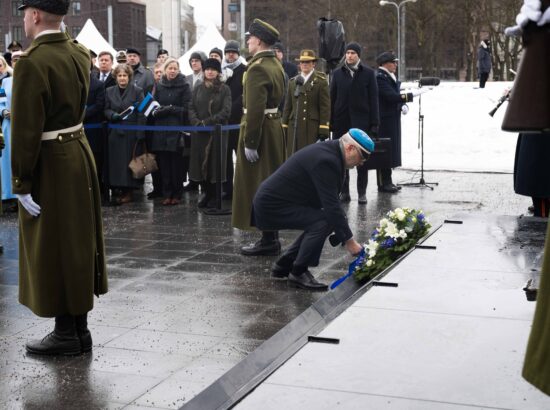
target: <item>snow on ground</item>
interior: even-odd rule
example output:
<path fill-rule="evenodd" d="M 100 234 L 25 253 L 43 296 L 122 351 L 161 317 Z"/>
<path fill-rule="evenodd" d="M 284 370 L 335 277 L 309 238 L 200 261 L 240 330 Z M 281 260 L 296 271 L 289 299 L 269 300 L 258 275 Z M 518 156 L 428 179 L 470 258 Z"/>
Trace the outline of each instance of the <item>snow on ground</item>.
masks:
<path fill-rule="evenodd" d="M 492 110 L 505 89 L 511 86 L 512 82 L 488 82 L 485 89 L 476 88 L 479 83 L 443 82 L 438 86 L 421 96 L 422 112 L 424 116 L 424 169 L 430 170 L 484 171 L 493 172 L 512 172 L 517 138 L 517 133 L 505 132 L 501 130 L 502 119 L 508 103 L 504 103 L 492 118 L 487 113 Z M 404 168 L 419 169 L 421 162 L 421 152 L 418 148 L 418 97 L 408 104 L 410 109 L 408 114 L 402 116 L 402 159 Z"/>

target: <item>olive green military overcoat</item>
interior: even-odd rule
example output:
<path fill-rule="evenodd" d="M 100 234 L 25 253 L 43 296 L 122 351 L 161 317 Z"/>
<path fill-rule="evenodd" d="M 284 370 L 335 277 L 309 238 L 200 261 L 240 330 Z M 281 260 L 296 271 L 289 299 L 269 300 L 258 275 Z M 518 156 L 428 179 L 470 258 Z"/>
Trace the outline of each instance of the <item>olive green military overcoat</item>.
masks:
<path fill-rule="evenodd" d="M 99 186 L 93 156 L 83 131 L 57 135 L 55 140 L 41 141 L 43 132 L 60 130 L 75 126 L 83 121 L 89 85 L 90 59 L 88 49 L 70 39 L 67 34 L 58 32 L 39 36 L 19 60 L 15 71 L 11 129 L 12 141 L 12 165 L 13 193 L 18 194 L 30 194 L 42 210 L 38 217 L 31 216 L 23 207 L 19 205 L 19 301 L 39 316 L 50 317 L 67 314 L 76 315 L 92 310 L 94 293 L 101 294 L 107 291 Z"/>
<path fill-rule="evenodd" d="M 541 280 L 539 285 L 535 315 L 527 349 L 523 372 L 523 377 L 532 384 L 548 395 L 550 395 L 550 223 L 547 230 L 543 264 L 541 274 Z"/>
<path fill-rule="evenodd" d="M 263 51 L 258 53 L 250 60 L 248 68 L 243 78 L 243 105 L 247 112 L 242 116 L 237 153 L 232 208 L 232 225 L 237 228 L 245 230 L 251 230 L 251 214 L 253 198 L 261 182 L 271 175 L 285 161 L 285 144 L 283 130 L 279 114 L 266 114 L 264 109 L 273 109 L 278 107 L 284 96 L 285 80 L 283 68 L 273 51 Z M 257 149 L 259 156 L 259 161 L 252 163 L 245 158 L 245 147 L 251 149 Z"/>
<path fill-rule="evenodd" d="M 296 151 L 308 145 L 316 142 L 320 135 L 327 139 L 329 135 L 330 109 L 330 102 L 329 87 L 326 75 L 316 70 L 315 69 L 307 81 L 302 87 L 298 97 L 294 96 L 296 88 L 296 77 L 290 80 L 288 90 L 286 96 L 282 121 L 286 134 L 287 156 L 291 155 Z M 295 132 L 296 109 L 297 105 L 299 109 L 298 122 L 297 127 Z"/>

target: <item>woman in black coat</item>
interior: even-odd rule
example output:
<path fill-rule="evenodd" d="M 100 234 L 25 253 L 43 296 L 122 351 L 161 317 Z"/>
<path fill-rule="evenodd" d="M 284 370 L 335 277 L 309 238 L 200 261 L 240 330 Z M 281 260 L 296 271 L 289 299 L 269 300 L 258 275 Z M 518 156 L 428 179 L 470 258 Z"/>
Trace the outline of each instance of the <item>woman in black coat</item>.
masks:
<path fill-rule="evenodd" d="M 155 125 L 173 126 L 182 125 L 186 122 L 191 94 L 190 87 L 185 78 L 180 72 L 179 62 L 175 59 L 171 58 L 165 62 L 161 79 L 157 85 L 155 93 L 155 99 L 161 106 L 153 114 L 155 121 Z M 162 180 L 164 201 L 162 205 L 175 205 L 180 203 L 183 190 L 184 175 L 183 152 L 183 136 L 181 132 L 175 131 L 158 131 L 153 135 L 151 149 L 159 156 L 159 164 Z"/>
<path fill-rule="evenodd" d="M 134 131 L 111 129 L 108 138 L 108 157 L 109 185 L 119 191 L 116 199 L 120 204 L 131 202 L 133 189 L 143 187 L 143 179 L 134 179 L 128 165 L 133 157 L 134 149 L 137 155 L 141 154 L 141 144 L 145 137 L 144 131 Z M 118 85 L 107 88 L 105 95 L 105 117 L 113 123 L 124 121 L 124 125 L 145 125 L 145 117 L 135 110 L 127 117 L 121 114 L 130 107 L 142 101 L 144 97 L 143 90 L 133 84 L 131 80 L 133 73 L 131 67 L 125 64 L 120 64 L 112 71 Z"/>
<path fill-rule="evenodd" d="M 194 88 L 193 95 L 189 111 L 189 118 L 191 125 L 198 126 L 202 125 L 206 126 L 220 124 L 227 124 L 231 111 L 231 92 L 228 86 L 220 81 L 221 65 L 217 59 L 207 59 L 203 67 L 204 71 L 204 81 Z M 213 207 L 213 201 L 215 197 L 216 167 L 213 134 L 209 132 L 193 133 L 191 141 L 190 169 L 189 173 L 191 180 L 202 183 L 205 188 L 205 194 L 198 203 L 198 207 Z M 221 169 L 222 177 L 222 183 L 226 178 L 227 136 L 225 132 L 221 139 L 222 159 Z"/>

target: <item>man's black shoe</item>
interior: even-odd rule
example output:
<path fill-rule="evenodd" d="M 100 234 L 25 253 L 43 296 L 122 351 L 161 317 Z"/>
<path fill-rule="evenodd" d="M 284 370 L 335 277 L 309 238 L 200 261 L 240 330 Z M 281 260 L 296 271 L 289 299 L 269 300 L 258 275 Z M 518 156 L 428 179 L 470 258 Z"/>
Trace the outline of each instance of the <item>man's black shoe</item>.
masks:
<path fill-rule="evenodd" d="M 28 353 L 40 355 L 51 355 L 49 356 L 58 355 L 69 356 L 78 355 L 82 353 L 80 341 L 76 334 L 68 335 L 58 335 L 55 330 L 46 336 L 41 340 L 32 341 L 26 344 L 26 349 Z"/>
<path fill-rule="evenodd" d="M 281 246 L 279 241 L 277 240 L 267 243 L 263 243 L 261 239 L 254 244 L 249 245 L 241 247 L 240 251 L 242 255 L 249 256 L 276 256 L 280 254 Z"/>
<path fill-rule="evenodd" d="M 2 254 L 4 249 L 2 244 L 1 246 L 0 244 L 0 254 Z"/>
<path fill-rule="evenodd" d="M 282 280 L 286 280 L 288 277 L 290 273 L 291 269 L 291 267 L 287 267 L 280 265 L 276 262 L 272 265 L 271 274 L 271 278 L 273 279 Z"/>
<path fill-rule="evenodd" d="M 289 285 L 300 288 L 308 290 L 317 291 L 324 291 L 328 290 L 328 285 L 318 282 L 313 276 L 309 270 L 306 270 L 305 272 L 297 276 L 292 273 L 290 273 L 288 277 L 288 281 Z"/>
<path fill-rule="evenodd" d="M 340 201 L 343 202 L 350 202 L 351 200 L 350 194 L 348 193 L 341 193 L 340 196 Z"/>
<path fill-rule="evenodd" d="M 396 193 L 399 191 L 399 187 L 393 184 L 388 184 L 380 187 L 378 187 L 378 191 L 381 192 L 392 193 Z"/>

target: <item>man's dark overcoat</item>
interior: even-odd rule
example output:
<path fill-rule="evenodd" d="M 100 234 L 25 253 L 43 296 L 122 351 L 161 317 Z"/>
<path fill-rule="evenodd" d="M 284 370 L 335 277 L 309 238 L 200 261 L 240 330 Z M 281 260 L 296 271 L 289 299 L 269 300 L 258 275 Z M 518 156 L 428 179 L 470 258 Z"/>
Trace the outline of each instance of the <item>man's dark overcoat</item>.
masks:
<path fill-rule="evenodd" d="M 134 179 L 128 165 L 133 156 L 133 152 L 137 142 L 139 141 L 136 152 L 136 156 L 142 153 L 141 146 L 145 136 L 144 131 L 123 130 L 117 129 L 111 129 L 108 136 L 108 156 L 109 178 L 109 185 L 113 187 L 122 188 L 136 188 L 142 186 L 143 180 Z M 130 83 L 121 95 L 119 86 L 110 87 L 106 91 L 105 115 L 108 120 L 112 119 L 113 114 L 122 112 L 131 106 L 142 101 L 144 97 L 143 90 Z M 135 111 L 121 124 L 129 125 L 145 125 L 145 117 Z"/>
<path fill-rule="evenodd" d="M 311 218 L 325 218 L 335 233 L 339 241 L 343 243 L 353 236 L 348 223 L 347 217 L 340 203 L 339 196 L 345 176 L 345 165 L 344 154 L 340 141 L 336 140 L 311 145 L 299 150 L 292 156 L 272 175 L 261 184 L 254 199 L 254 218 L 256 226 L 263 230 L 296 229 L 305 229 L 304 223 L 312 223 Z"/>
<path fill-rule="evenodd" d="M 378 88 L 374 70 L 364 64 L 360 63 L 358 68 L 352 77 L 349 69 L 345 65 L 335 70 L 330 84 L 331 104 L 331 128 L 334 133 L 334 137 L 338 138 L 344 134 L 351 128 L 358 128 L 368 133 L 375 127 L 379 126 Z"/>
<path fill-rule="evenodd" d="M 391 168 L 402 166 L 401 151 L 402 147 L 401 140 L 401 109 L 404 103 L 408 101 L 412 101 L 412 93 L 401 94 L 400 89 L 400 82 L 393 79 L 388 72 L 382 69 L 378 69 L 376 76 L 378 86 L 379 100 L 379 108 L 380 122 L 378 134 L 379 138 L 389 138 L 391 143 Z"/>
<path fill-rule="evenodd" d="M 39 316 L 48 317 L 83 314 L 93 309 L 93 295 L 107 293 L 107 283 L 99 186 L 92 152 L 83 131 L 58 135 L 55 140 L 41 141 L 43 132 L 54 131 L 76 126 L 83 121 L 90 79 L 90 59 L 88 50 L 75 42 L 65 33 L 44 34 L 34 40 L 18 62 L 15 72 L 12 108 L 12 167 L 13 191 L 17 194 L 31 194 L 34 200 L 42 208 L 39 217 L 32 217 L 23 207 L 19 206 L 19 301 Z"/>
<path fill-rule="evenodd" d="M 99 80 L 92 74 L 90 77 L 90 86 L 86 106 L 84 122 L 86 124 L 95 124 L 102 123 L 104 119 L 105 95 L 105 90 L 104 83 Z M 86 134 L 90 147 L 95 155 L 99 154 L 103 152 L 103 131 L 101 128 L 97 129 L 86 129 Z"/>

